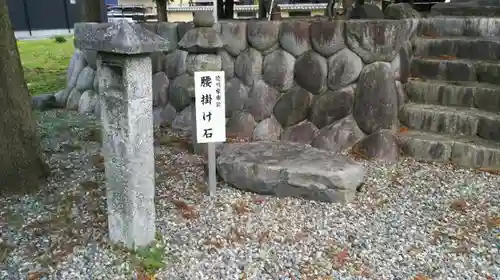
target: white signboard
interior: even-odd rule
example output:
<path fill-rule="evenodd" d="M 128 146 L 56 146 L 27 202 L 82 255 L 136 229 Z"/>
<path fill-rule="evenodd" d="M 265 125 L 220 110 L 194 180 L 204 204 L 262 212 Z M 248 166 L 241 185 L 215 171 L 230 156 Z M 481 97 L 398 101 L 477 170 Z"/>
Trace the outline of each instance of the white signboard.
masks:
<path fill-rule="evenodd" d="M 225 73 L 222 71 L 201 71 L 194 73 L 195 85 L 195 91 L 196 127 L 196 131 L 197 143 L 203 143 L 226 142 L 226 130 L 225 126 L 226 122 L 225 105 Z"/>

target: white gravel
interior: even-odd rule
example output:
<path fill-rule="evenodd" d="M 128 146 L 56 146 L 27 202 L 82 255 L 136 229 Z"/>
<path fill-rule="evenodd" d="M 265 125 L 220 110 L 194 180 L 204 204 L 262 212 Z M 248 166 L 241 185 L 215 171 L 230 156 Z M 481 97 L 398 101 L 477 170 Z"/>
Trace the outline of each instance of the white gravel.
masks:
<path fill-rule="evenodd" d="M 166 249 L 164 265 L 157 273 L 155 279 L 413 279 L 500 279 L 500 175 L 458 168 L 450 165 L 426 164 L 407 159 L 392 165 L 362 161 L 368 172 L 366 183 L 354 202 L 347 204 L 329 204 L 299 199 L 266 197 L 239 191 L 221 184 L 215 198 L 205 196 L 203 159 L 186 151 L 182 142 L 160 136 L 168 145 L 159 146 L 156 151 L 157 167 L 157 227 Z M 51 152 L 50 162 L 55 174 L 43 191 L 35 195 L 0 199 L 0 279 L 26 279 L 27 272 L 38 273 L 38 279 L 133 279 L 136 274 L 129 253 L 109 245 L 107 240 L 102 174 L 93 164 L 99 148 L 95 142 L 75 140 L 83 131 L 73 124 L 71 138 L 61 140 L 52 136 L 53 142 L 45 144 Z M 48 112 L 47 122 L 61 116 L 61 112 Z M 78 119 L 71 115 L 68 120 Z"/>

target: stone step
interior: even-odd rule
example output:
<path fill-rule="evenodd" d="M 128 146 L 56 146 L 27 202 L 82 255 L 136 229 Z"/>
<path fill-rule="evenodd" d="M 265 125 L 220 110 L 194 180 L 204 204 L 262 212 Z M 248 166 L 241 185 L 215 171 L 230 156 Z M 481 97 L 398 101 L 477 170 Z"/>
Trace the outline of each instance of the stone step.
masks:
<path fill-rule="evenodd" d="M 400 115 L 400 119 L 401 123 L 411 130 L 415 130 L 445 134 L 460 136 L 477 136 L 481 138 L 500 142 L 500 114 L 482 111 L 472 108 L 449 107 L 434 105 L 408 103 L 401 108 Z"/>
<path fill-rule="evenodd" d="M 484 38 L 460 37 L 446 37 L 432 38 L 420 37 L 414 39 L 413 43 L 414 47 L 414 55 L 417 57 L 439 57 L 446 56 L 466 59 L 479 60 L 496 61 L 500 59 L 500 39 L 492 37 Z"/>
<path fill-rule="evenodd" d="M 471 82 L 487 83 L 500 85 L 500 63 L 496 63 L 485 61 L 478 61 L 462 59 L 448 59 L 426 58 L 414 58 L 411 63 L 410 71 L 412 77 L 425 78 L 423 79 L 450 81 Z"/>
<path fill-rule="evenodd" d="M 426 80 L 410 79 L 405 87 L 409 100 L 414 103 L 448 106 L 477 108 L 478 109 L 490 112 L 500 112 L 500 86 L 491 84 L 470 82 L 448 82 L 436 80 Z"/>
<path fill-rule="evenodd" d="M 500 17 L 500 7 L 496 1 L 492 1 L 488 0 L 479 2 L 480 1 L 473 1 L 461 0 L 459 1 L 454 1 L 446 3 L 442 2 L 433 5 L 429 14 L 428 13 L 428 17 L 441 16 L 466 17 L 486 17 L 495 18 Z"/>
<path fill-rule="evenodd" d="M 500 18 L 470 17 L 429 17 L 420 19 L 420 22 L 417 33 L 420 36 L 430 37 L 434 38 L 439 37 L 452 37 L 456 36 L 477 37 L 496 37 L 500 36 Z"/>
<path fill-rule="evenodd" d="M 457 137 L 426 132 L 415 131 L 411 131 L 398 133 L 397 137 L 404 154 L 418 160 L 430 162 L 450 162 L 464 167 L 490 169 L 498 170 L 500 167 L 500 143 L 486 140 L 476 137 Z"/>

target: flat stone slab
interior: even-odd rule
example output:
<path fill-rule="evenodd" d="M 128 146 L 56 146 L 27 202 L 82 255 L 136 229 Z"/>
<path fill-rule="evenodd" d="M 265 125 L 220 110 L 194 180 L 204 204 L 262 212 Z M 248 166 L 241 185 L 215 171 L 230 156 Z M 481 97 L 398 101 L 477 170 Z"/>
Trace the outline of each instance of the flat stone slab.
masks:
<path fill-rule="evenodd" d="M 365 171 L 363 167 L 346 157 L 327 151 L 314 148 L 308 145 L 288 142 L 261 141 L 261 142 L 225 144 L 220 151 L 217 161 L 218 173 L 223 180 L 236 188 L 265 195 L 272 195 L 280 197 L 300 197 L 312 200 L 328 202 L 345 202 L 354 199 L 357 187 L 364 183 Z"/>

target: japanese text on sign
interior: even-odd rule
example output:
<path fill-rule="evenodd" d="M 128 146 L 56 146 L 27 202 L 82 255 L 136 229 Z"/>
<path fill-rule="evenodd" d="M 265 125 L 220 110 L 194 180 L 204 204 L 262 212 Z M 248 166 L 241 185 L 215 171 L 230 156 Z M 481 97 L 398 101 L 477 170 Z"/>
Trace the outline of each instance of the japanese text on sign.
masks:
<path fill-rule="evenodd" d="M 196 131 L 197 141 L 198 143 L 221 142 L 226 142 L 226 134 L 225 125 L 226 121 L 225 110 L 225 79 L 223 71 L 203 71 L 203 72 L 194 72 L 195 86 Z"/>

